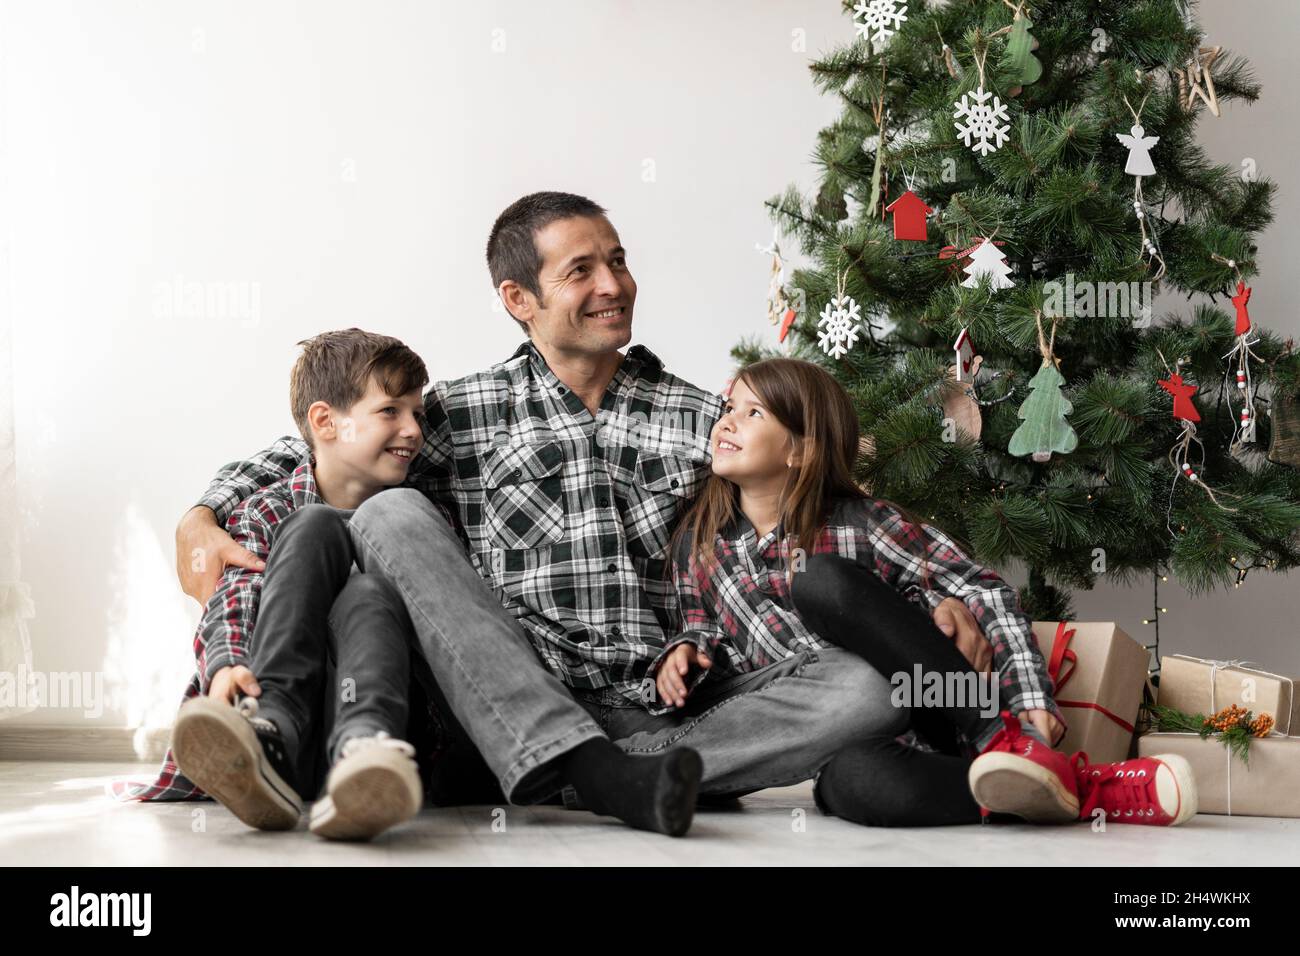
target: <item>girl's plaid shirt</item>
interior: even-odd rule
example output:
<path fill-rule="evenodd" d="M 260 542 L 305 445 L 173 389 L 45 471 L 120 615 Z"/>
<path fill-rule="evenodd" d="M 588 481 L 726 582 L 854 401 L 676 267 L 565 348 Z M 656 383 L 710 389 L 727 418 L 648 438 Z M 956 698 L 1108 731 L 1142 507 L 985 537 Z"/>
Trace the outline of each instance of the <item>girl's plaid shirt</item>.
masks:
<path fill-rule="evenodd" d="M 912 600 L 933 609 L 947 597 L 962 599 L 993 646 L 993 668 L 999 673 L 1001 706 L 1015 712 L 1045 708 L 1065 724 L 1055 703 L 1045 661 L 1014 590 L 994 572 L 972 561 L 950 538 L 931 526 L 909 523 L 895 508 L 875 499 L 840 498 L 835 501 L 827 524 L 807 554 L 835 553 L 874 571 L 882 580 Z M 673 572 L 684 632 L 667 644 L 648 672 L 652 679 L 673 647 L 690 641 L 712 658 L 711 670 L 697 674 L 692 686 L 709 675 L 716 677 L 758 669 L 804 648 L 828 646 L 803 624 L 793 606 L 785 573 L 791 559 L 789 540 L 782 541 L 779 527 L 760 538 L 751 523 L 742 515 L 715 538 L 714 553 L 719 564 L 712 571 L 689 559 L 689 542 L 684 535 L 675 552 Z M 656 703 L 650 704 L 651 713 L 665 713 L 673 708 Z"/>

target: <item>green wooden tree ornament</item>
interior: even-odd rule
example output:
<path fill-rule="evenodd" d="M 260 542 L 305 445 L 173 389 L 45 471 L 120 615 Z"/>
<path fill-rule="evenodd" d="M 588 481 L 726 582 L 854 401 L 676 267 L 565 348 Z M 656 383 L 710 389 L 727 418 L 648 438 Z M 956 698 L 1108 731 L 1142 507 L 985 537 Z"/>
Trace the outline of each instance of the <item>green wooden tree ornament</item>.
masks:
<path fill-rule="evenodd" d="M 1035 39 L 1029 32 L 1032 25 L 1027 16 L 1019 13 L 1011 26 L 1005 55 L 1005 59 L 1012 73 L 1011 82 L 1022 87 L 1036 82 L 1042 76 L 1042 63 L 1031 53 Z"/>
<path fill-rule="evenodd" d="M 1042 366 L 1029 383 L 1031 393 L 1018 411 L 1018 417 L 1023 421 L 1011 438 L 1008 449 L 1011 454 L 1018 456 L 1031 455 L 1034 462 L 1049 461 L 1052 453 L 1067 454 L 1077 448 L 1077 436 L 1065 417 L 1072 409 L 1072 405 L 1061 391 L 1064 379 L 1052 361 Z"/>
<path fill-rule="evenodd" d="M 1056 324 L 1054 320 L 1050 344 L 1044 337 L 1040 314 L 1036 317 L 1043 364 L 1029 383 L 1030 394 L 1020 407 L 1017 414 L 1022 423 L 1013 434 L 1007 449 L 1013 455 L 1020 457 L 1031 455 L 1033 461 L 1042 463 L 1050 460 L 1052 453 L 1067 454 L 1077 448 L 1078 438 L 1065 416 L 1073 410 L 1072 405 L 1061 391 L 1065 381 L 1057 366 L 1059 361 L 1053 355 L 1054 337 Z"/>

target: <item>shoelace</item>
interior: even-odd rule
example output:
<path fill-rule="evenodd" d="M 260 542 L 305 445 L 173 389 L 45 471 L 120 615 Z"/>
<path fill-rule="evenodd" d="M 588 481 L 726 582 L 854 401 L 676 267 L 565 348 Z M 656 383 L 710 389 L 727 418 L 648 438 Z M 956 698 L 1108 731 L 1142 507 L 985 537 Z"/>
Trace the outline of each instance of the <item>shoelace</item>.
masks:
<path fill-rule="evenodd" d="M 1157 814 L 1157 801 L 1153 793 L 1154 777 L 1144 768 L 1104 766 L 1099 767 L 1088 765 L 1086 752 L 1077 752 L 1070 758 L 1076 773 L 1081 800 L 1080 819 L 1090 819 L 1093 810 L 1103 806 L 1103 802 L 1109 806 L 1108 817 L 1112 819 L 1139 817 L 1154 818 Z"/>
<path fill-rule="evenodd" d="M 413 760 L 417 754 L 413 745 L 405 741 L 394 738 L 386 732 L 380 731 L 373 735 L 351 737 L 344 741 L 341 750 L 341 757 L 347 757 L 365 748 L 373 746 L 384 746 L 398 751 Z"/>
<path fill-rule="evenodd" d="M 273 733 L 279 733 L 278 728 L 269 720 L 258 717 L 258 701 L 255 697 L 239 695 L 236 705 L 237 711 L 255 727 Z"/>

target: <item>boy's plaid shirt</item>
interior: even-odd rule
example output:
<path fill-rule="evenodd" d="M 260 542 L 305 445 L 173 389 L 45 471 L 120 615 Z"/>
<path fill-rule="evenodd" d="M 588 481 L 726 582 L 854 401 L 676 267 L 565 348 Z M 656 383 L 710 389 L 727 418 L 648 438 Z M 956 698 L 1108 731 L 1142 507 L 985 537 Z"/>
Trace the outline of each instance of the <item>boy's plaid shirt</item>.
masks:
<path fill-rule="evenodd" d="M 228 568 L 204 611 L 193 641 L 197 668 L 185 690 L 181 704 L 206 692 L 213 676 L 224 666 L 251 665 L 254 632 L 264 573 L 234 567 Z M 288 475 L 247 498 L 236 507 L 225 524 L 234 541 L 265 561 L 268 557 L 281 524 L 291 513 L 309 505 L 322 503 L 313 474 L 313 460 L 304 442 L 301 456 Z M 205 794 L 179 772 L 170 749 L 154 782 L 148 785 L 117 780 L 110 783 L 110 793 L 120 800 L 166 801 L 203 798 Z M 451 514 L 442 509 L 449 521 L 454 521 Z"/>
<path fill-rule="evenodd" d="M 1043 708 L 1065 723 L 1053 698 L 1046 663 L 1032 634 L 1030 619 L 1021 610 L 1015 591 L 994 572 L 970 560 L 953 541 L 937 529 L 910 523 L 894 508 L 876 499 L 837 498 L 827 524 L 806 554 L 835 553 L 875 572 L 884 582 L 917 603 L 933 609 L 948 596 L 965 602 L 993 647 L 993 669 L 1000 674 L 1000 707 L 1015 712 Z M 673 647 L 689 641 L 710 656 L 713 667 L 694 676 L 692 687 L 702 679 L 755 670 L 792 654 L 802 647 L 824 647 L 828 644 L 807 628 L 794 610 L 786 575 L 791 548 L 777 527 L 761 538 L 743 514 L 716 537 L 714 551 L 719 566 L 711 570 L 689 559 L 689 539 L 684 534 L 674 554 L 674 572 L 684 632 L 667 644 L 647 673 L 653 678 Z M 656 704 L 650 711 L 661 714 L 673 708 Z"/>
<path fill-rule="evenodd" d="M 197 668 L 184 692 L 181 704 L 206 692 L 213 675 L 224 666 L 250 666 L 253 634 L 264 573 L 231 566 L 226 570 L 201 619 L 193 641 Z M 226 521 L 226 528 L 236 542 L 263 560 L 268 557 L 277 527 L 292 512 L 307 505 L 323 502 L 316 489 L 312 465 L 304 444 L 304 457 L 288 475 L 242 501 Z M 147 786 L 118 780 L 110 784 L 115 796 L 123 800 L 164 801 L 202 798 L 204 793 L 180 773 L 170 748 L 155 781 Z"/>
<path fill-rule="evenodd" d="M 681 629 L 666 550 L 672 530 L 710 470 L 709 432 L 721 413 L 723 400 L 666 372 L 657 356 L 641 345 L 629 348 L 594 417 L 575 394 L 560 382 L 531 343 L 525 341 L 508 361 L 458 380 L 435 383 L 425 397 L 428 433 L 406 482 L 457 513 L 468 540 L 471 562 L 524 628 L 545 665 L 571 688 L 613 688 L 629 700 L 641 702 L 643 675 L 667 640 Z M 285 437 L 249 460 L 223 467 L 201 501 L 222 519 L 245 496 L 282 477 L 303 454 L 302 441 Z"/>

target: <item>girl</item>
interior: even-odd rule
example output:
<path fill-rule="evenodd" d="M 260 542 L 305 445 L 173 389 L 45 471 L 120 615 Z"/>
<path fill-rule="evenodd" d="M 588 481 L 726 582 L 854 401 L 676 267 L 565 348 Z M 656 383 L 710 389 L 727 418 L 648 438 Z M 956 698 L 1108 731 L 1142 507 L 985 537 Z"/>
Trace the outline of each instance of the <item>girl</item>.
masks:
<path fill-rule="evenodd" d="M 866 739 L 838 753 L 818 774 L 813 792 L 820 810 L 868 825 L 931 825 L 974 822 L 994 811 L 1043 822 L 1088 819 L 1101 807 L 1112 822 L 1179 824 L 1196 812 L 1195 786 L 1185 759 L 1171 755 L 1092 766 L 1081 752 L 1069 758 L 1049 747 L 1065 733 L 1044 661 L 1014 592 L 998 575 L 971 561 L 952 540 L 894 504 L 867 496 L 851 478 L 859 447 L 858 421 L 851 399 L 828 372 L 809 362 L 779 358 L 754 363 L 737 374 L 722 416 L 712 431 L 713 473 L 673 537 L 674 575 L 686 633 L 667 646 L 649 670 L 662 701 L 681 707 L 694 685 L 707 676 L 755 670 L 800 647 L 836 644 L 860 655 L 895 684 L 894 705 L 908 707 L 911 727 L 932 749 L 923 749 L 894 738 Z M 994 674 L 982 676 L 917 604 L 931 610 L 948 598 L 959 599 L 971 611 L 991 645 Z M 923 674 L 941 674 L 949 695 L 937 705 L 917 706 L 920 690 L 899 696 L 899 685 Z M 994 676 L 1003 706 L 989 706 Z"/>

